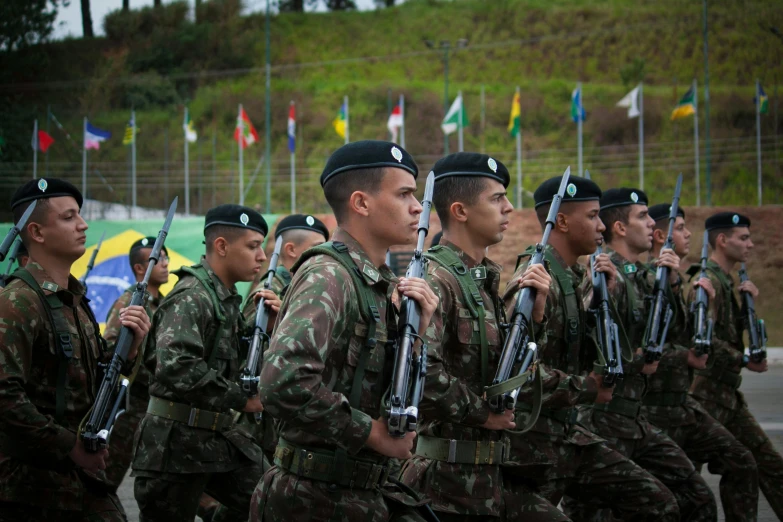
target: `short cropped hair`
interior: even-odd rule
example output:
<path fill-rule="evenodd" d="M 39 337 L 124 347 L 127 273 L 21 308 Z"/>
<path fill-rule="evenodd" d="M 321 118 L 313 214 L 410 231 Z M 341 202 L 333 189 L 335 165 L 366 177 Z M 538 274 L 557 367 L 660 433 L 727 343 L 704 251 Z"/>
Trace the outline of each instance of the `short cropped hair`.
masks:
<path fill-rule="evenodd" d="M 351 195 L 356 191 L 360 191 L 372 194 L 377 194 L 380 190 L 381 184 L 385 171 L 383 167 L 358 169 L 341 173 L 327 181 L 324 187 L 324 195 L 335 216 L 336 220 L 338 224 L 342 223 L 347 217 L 348 213 L 348 202 Z"/>
<path fill-rule="evenodd" d="M 28 223 L 34 222 L 39 223 L 43 223 L 50 208 L 50 200 L 47 198 L 43 198 L 21 204 L 17 206 L 13 209 L 13 221 L 15 224 L 19 222 L 25 212 L 34 201 L 38 201 L 36 207 L 31 214 L 28 220 Z M 27 237 L 26 226 L 21 230 L 20 235 L 23 244 L 26 248 L 29 247 L 29 238 Z"/>
<path fill-rule="evenodd" d="M 486 178 L 482 176 L 453 176 L 437 181 L 433 196 L 433 204 L 440 219 L 441 223 L 443 229 L 447 229 L 449 224 L 450 214 L 450 208 L 453 203 L 459 202 L 469 206 L 474 205 L 477 201 L 479 196 L 486 188 Z"/>
<path fill-rule="evenodd" d="M 715 229 L 708 231 L 708 241 L 711 248 L 715 249 L 716 245 L 717 237 L 722 234 L 726 235 L 728 237 L 732 237 L 737 227 L 729 227 L 727 228 L 723 228 Z"/>
<path fill-rule="evenodd" d="M 214 247 L 214 242 L 217 238 L 222 237 L 230 243 L 232 243 L 244 235 L 244 234 L 248 229 L 239 227 L 220 225 L 213 225 L 205 230 L 206 253 L 211 253 Z"/>
<path fill-rule="evenodd" d="M 608 243 L 612 242 L 613 238 L 613 224 L 618 221 L 625 225 L 628 225 L 631 206 L 629 204 L 624 206 L 608 208 L 600 211 L 599 216 L 605 226 L 605 229 L 603 233 L 604 240 Z"/>

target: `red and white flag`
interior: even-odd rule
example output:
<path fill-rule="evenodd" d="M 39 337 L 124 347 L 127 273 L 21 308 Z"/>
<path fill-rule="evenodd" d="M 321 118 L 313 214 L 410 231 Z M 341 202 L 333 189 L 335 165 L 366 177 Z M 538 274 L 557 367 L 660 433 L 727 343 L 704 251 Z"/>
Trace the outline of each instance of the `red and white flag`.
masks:
<path fill-rule="evenodd" d="M 243 149 L 260 140 L 258 134 L 243 107 L 240 110 L 237 120 L 237 124 L 234 135 L 234 139 L 240 143 Z"/>
<path fill-rule="evenodd" d="M 387 124 L 388 129 L 392 135 L 392 141 L 396 143 L 398 141 L 399 131 L 404 124 L 402 109 L 401 105 L 397 104 L 390 115 Z"/>
<path fill-rule="evenodd" d="M 42 152 L 46 153 L 49 147 L 53 144 L 55 140 L 46 132 L 41 130 L 36 131 L 38 132 L 34 132 L 33 138 L 31 144 L 33 150 L 38 150 Z"/>

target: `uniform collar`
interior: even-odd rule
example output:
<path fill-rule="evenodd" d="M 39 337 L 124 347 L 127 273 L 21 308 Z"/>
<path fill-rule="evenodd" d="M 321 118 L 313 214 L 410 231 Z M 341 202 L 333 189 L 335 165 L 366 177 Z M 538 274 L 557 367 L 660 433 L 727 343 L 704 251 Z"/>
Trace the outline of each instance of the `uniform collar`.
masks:
<path fill-rule="evenodd" d="M 226 300 L 234 296 L 238 296 L 239 295 L 235 286 L 232 286 L 230 289 L 219 279 L 211 268 L 205 257 L 202 257 L 200 265 L 206 270 L 210 277 L 218 297 L 221 302 Z"/>
<path fill-rule="evenodd" d="M 290 271 L 285 267 L 281 265 L 278 265 L 275 272 L 275 276 L 282 282 L 285 287 L 290 283 L 292 279 L 292 275 Z"/>
<path fill-rule="evenodd" d="M 573 265 L 569 266 L 566 262 L 562 257 L 558 250 L 551 245 L 549 243 L 546 248 L 546 251 L 551 253 L 552 258 L 568 273 L 570 271 L 574 273 L 580 280 L 586 271 L 586 267 L 578 263 L 578 262 Z"/>
<path fill-rule="evenodd" d="M 499 274 L 501 270 L 501 266 L 488 258 L 484 257 L 479 262 L 474 259 L 455 244 L 446 239 L 441 239 L 439 244 L 453 251 L 466 266 L 469 269 L 481 265 L 486 266 L 488 273 L 490 270 Z"/>
<path fill-rule="evenodd" d="M 390 269 L 384 264 L 379 268 L 374 265 L 358 241 L 354 238 L 345 230 L 339 228 L 333 233 L 332 240 L 333 243 L 342 243 L 347 247 L 349 255 L 355 264 L 358 272 L 368 285 L 372 286 L 378 284 L 386 284 L 396 279 Z"/>

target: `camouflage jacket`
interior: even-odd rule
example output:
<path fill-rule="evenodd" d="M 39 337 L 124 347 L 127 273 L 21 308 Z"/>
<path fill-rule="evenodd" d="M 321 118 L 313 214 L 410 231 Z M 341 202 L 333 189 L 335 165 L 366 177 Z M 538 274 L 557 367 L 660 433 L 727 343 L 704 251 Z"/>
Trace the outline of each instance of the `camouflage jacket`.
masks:
<path fill-rule="evenodd" d="M 543 383 L 542 414 L 529 433 L 522 435 L 511 435 L 511 462 L 519 465 L 556 464 L 559 458 L 555 446 L 565 441 L 579 445 L 588 445 L 602 440 L 583 428 L 571 423 L 567 424 L 549 414 L 555 410 L 565 410 L 579 404 L 592 404 L 597 396 L 597 382 L 587 375 L 592 369 L 592 363 L 597 358 L 595 344 L 587 330 L 586 315 L 582 301 L 580 284 L 586 273 L 585 267 L 577 264 L 569 267 L 554 247 L 546 246 L 545 265 L 552 278 L 547 298 L 543 324 L 537 325 L 534 335 L 538 348 L 538 354 Z M 568 321 L 564 292 L 556 278 L 551 267 L 556 262 L 563 269 L 575 291 L 579 316 L 578 333 L 579 343 L 570 344 L 567 340 Z M 504 297 L 507 314 L 511 315 L 519 291 L 516 282 L 526 271 L 529 264 L 528 260 L 520 263 L 507 286 Z M 529 408 L 518 408 L 516 414 L 518 427 L 527 422 Z M 532 392 L 526 388 L 520 395 L 520 402 L 532 401 Z"/>
<path fill-rule="evenodd" d="M 616 385 L 610 405 L 599 405 L 583 410 L 579 420 L 600 436 L 633 439 L 643 438 L 648 425 L 646 419 L 638 415 L 634 418 L 605 410 L 617 404 L 639 405 L 647 389 L 647 376 L 641 373 L 645 360 L 643 354 L 636 354 L 637 349 L 641 347 L 647 319 L 645 297 L 651 292 L 653 279 L 647 266 L 640 262 L 632 263 L 618 254 L 607 247 L 606 251 L 616 268 L 616 285 L 610 296 L 619 317 L 615 317 L 618 327 L 622 346 L 629 345 L 634 354 L 632 361 L 623 363 L 624 379 Z M 582 294 L 585 306 L 590 306 L 593 295 L 591 278 L 584 278 Z"/>
<path fill-rule="evenodd" d="M 52 327 L 38 295 L 23 281 L 14 278 L 0 293 L 0 427 L 0 502 L 19 502 L 49 509 L 80 510 L 85 489 L 76 468 L 68 456 L 75 444 L 79 425 L 93 404 L 98 386 L 97 363 L 109 361 L 110 354 L 98 339 L 99 335 L 84 308 L 87 302 L 84 287 L 71 275 L 67 289 L 58 286 L 39 264 L 31 261 L 26 269 L 38 283 L 46 295 L 55 294 L 63 304 L 63 316 L 68 324 L 74 355 L 67 365 L 64 391 L 65 411 L 62 421 L 55 421 L 57 381 L 61 358 Z"/>
<path fill-rule="evenodd" d="M 117 340 L 122 326 L 119 319 L 120 310 L 128 306 L 136 287 L 137 286 L 133 285 L 126 289 L 115 302 L 107 315 L 106 324 L 103 335 L 109 345 L 112 347 Z M 152 378 L 150 371 L 149 371 L 144 364 L 140 365 L 135 379 L 130 389 L 131 396 L 144 400 L 148 400 L 149 396 L 148 388 Z M 151 321 L 155 312 L 158 308 L 163 297 L 162 294 L 158 297 L 149 296 L 145 308 Z M 150 350 L 154 350 L 154 343 L 149 343 Z M 144 357 L 148 357 L 152 354 L 148 354 Z"/>
<path fill-rule="evenodd" d="M 263 289 L 266 279 L 264 276 L 263 279 L 253 286 L 248 293 L 242 308 L 242 314 L 245 320 L 249 324 L 253 324 L 257 309 L 255 301 L 253 298 L 254 294 Z M 278 265 L 272 280 L 270 289 L 278 296 L 281 296 L 284 288 L 290 284 L 293 275 L 283 265 Z"/>
<path fill-rule="evenodd" d="M 706 371 L 697 371 L 690 392 L 699 399 L 713 401 L 732 409 L 737 405 L 738 395 L 734 388 L 706 375 L 724 372 L 736 375 L 740 374 L 742 357 L 745 351 L 743 339 L 744 321 L 741 310 L 739 298 L 735 290 L 735 282 L 733 276 L 723 271 L 721 267 L 710 259 L 707 265 L 707 273 L 716 293 L 715 298 L 709 301 L 709 313 L 714 322 L 714 330 L 708 367 Z M 688 296 L 689 303 L 695 300 L 695 292 L 692 288 Z"/>
<path fill-rule="evenodd" d="M 178 272 L 179 280 L 170 294 L 164 299 L 155 315 L 150 335 L 156 347 L 145 354 L 145 363 L 149 368 L 154 362 L 154 377 L 149 388 L 151 396 L 213 412 L 228 413 L 245 409 L 247 397 L 238 383 L 240 363 L 246 355 L 241 339 L 245 325 L 240 312 L 241 298 L 234 287 L 227 288 L 213 272 L 206 260 L 202 258 L 201 265 L 208 272 L 226 322 L 219 328 L 210 294 L 196 278 L 185 272 Z M 134 470 L 176 473 L 204 473 L 229 471 L 246 464 L 245 457 L 261 464 L 263 458 L 261 451 L 248 432 L 237 426 L 222 432 L 191 427 L 186 424 L 148 413 L 140 424 L 132 466 Z M 216 335 L 220 335 L 213 364 L 208 363 Z"/>
<path fill-rule="evenodd" d="M 499 325 L 504 322 L 502 305 L 498 296 L 501 266 L 486 258 L 478 262 L 449 241 L 441 240 L 440 246 L 454 252 L 472 274 L 478 269 L 479 278 L 473 277 L 484 304 L 487 351 L 486 381 L 482 381 L 482 365 L 481 344 L 477 320 L 472 317 L 459 283 L 449 270 L 431 258 L 428 265 L 428 281 L 440 299 L 440 313 L 435 314 L 427 333 L 428 355 L 427 374 L 420 408 L 422 419 L 418 435 L 459 440 L 499 441 L 503 439 L 504 432 L 484 429 L 480 427 L 488 418 L 490 411 L 487 401 L 482 397 L 484 388 L 494 376 L 503 346 L 503 337 Z M 446 462 L 433 462 L 427 476 L 427 490 L 433 490 L 431 494 L 434 510 L 469 515 L 499 515 L 502 492 L 499 466 L 477 466 L 470 464 L 453 464 Z M 454 484 L 452 488 L 443 488 L 443 484 Z M 457 484 L 470 485 L 463 488 Z"/>
<path fill-rule="evenodd" d="M 264 355 L 259 393 L 266 412 L 278 420 L 279 436 L 293 444 L 308 448 L 331 450 L 342 448 L 349 454 L 380 461 L 387 459 L 365 447 L 371 428 L 371 421 L 383 415 L 382 397 L 388 385 L 393 357 L 387 353 L 388 329 L 396 329 L 396 311 L 392 303 L 392 295 L 395 289 L 394 276 L 386 266 L 376 267 L 356 240 L 339 228 L 333 236 L 333 242 L 344 244 L 361 277 L 368 286 L 368 293 L 374 297 L 379 315 L 375 337 L 378 342 L 369 352 L 357 406 L 349 402 L 355 372 L 368 334 L 368 325 L 363 322 L 353 279 L 341 263 L 328 255 L 318 254 L 306 259 L 296 271 L 282 305 L 269 349 Z"/>

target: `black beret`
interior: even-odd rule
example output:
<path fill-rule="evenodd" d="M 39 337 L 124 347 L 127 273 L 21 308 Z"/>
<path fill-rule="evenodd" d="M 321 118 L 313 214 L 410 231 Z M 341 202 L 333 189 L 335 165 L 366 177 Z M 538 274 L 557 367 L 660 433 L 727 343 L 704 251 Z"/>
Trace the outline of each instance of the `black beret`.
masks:
<path fill-rule="evenodd" d="M 297 215 L 290 215 L 281 220 L 276 229 L 275 234 L 275 240 L 285 231 L 295 229 L 300 229 L 315 232 L 322 234 L 327 242 L 329 238 L 329 232 L 326 226 L 323 222 L 311 215 L 295 214 Z"/>
<path fill-rule="evenodd" d="M 74 185 L 67 181 L 55 178 L 42 178 L 30 180 L 16 190 L 11 200 L 11 210 L 19 205 L 39 199 L 69 196 L 74 197 L 80 209 L 83 203 L 83 198 L 81 193 Z"/>
<path fill-rule="evenodd" d="M 204 230 L 214 225 L 230 226 L 240 228 L 245 228 L 257 231 L 266 236 L 268 232 L 268 226 L 262 215 L 250 208 L 244 206 L 233 204 L 224 204 L 208 210 L 205 217 L 205 221 Z"/>
<path fill-rule="evenodd" d="M 442 238 L 442 231 L 434 235 L 430 246 L 433 247 L 439 245 Z"/>
<path fill-rule="evenodd" d="M 435 181 L 454 176 L 487 177 L 495 180 L 501 183 L 507 188 L 510 182 L 509 172 L 503 163 L 494 159 L 487 155 L 478 153 L 458 152 L 444 157 L 437 161 L 432 170 L 435 174 Z"/>
<path fill-rule="evenodd" d="M 349 143 L 341 147 L 332 154 L 328 160 L 320 178 L 320 182 L 322 187 L 331 179 L 338 174 L 352 170 L 387 167 L 400 168 L 409 172 L 416 178 L 418 174 L 418 168 L 411 155 L 401 147 L 391 142 L 372 140 L 366 140 Z"/>
<path fill-rule="evenodd" d="M 656 222 L 664 219 L 668 219 L 670 211 L 671 205 L 666 203 L 662 203 L 651 206 L 648 210 L 650 216 Z M 679 205 L 677 215 L 680 217 L 685 218 L 685 214 L 683 208 Z"/>
<path fill-rule="evenodd" d="M 616 207 L 628 206 L 636 204 L 643 205 L 648 205 L 648 200 L 647 195 L 642 191 L 638 189 L 624 188 L 613 188 L 604 192 L 600 200 L 600 209 L 603 210 Z"/>
<path fill-rule="evenodd" d="M 134 242 L 131 246 L 129 252 L 131 255 L 134 251 L 146 248 L 153 248 L 157 237 L 152 236 L 148 236 L 140 239 Z M 168 254 L 165 244 L 162 248 L 163 252 L 164 251 Z"/>
<path fill-rule="evenodd" d="M 601 199 L 602 193 L 601 189 L 595 182 L 590 179 L 576 176 L 570 176 L 562 203 L 571 202 L 594 201 Z M 534 194 L 535 208 L 550 203 L 558 192 L 562 180 L 562 176 L 557 176 L 544 181 L 536 190 Z"/>
<path fill-rule="evenodd" d="M 705 222 L 705 229 L 708 231 L 716 229 L 732 228 L 737 227 L 751 227 L 751 220 L 746 216 L 732 212 L 721 212 L 708 217 Z"/>

